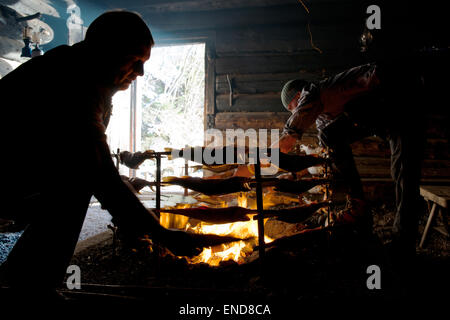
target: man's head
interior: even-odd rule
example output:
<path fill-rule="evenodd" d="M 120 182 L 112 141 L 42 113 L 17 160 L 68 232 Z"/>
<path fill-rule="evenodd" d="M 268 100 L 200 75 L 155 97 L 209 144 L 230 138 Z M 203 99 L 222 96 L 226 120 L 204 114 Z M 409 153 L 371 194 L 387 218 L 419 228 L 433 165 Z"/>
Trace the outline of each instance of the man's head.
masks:
<path fill-rule="evenodd" d="M 297 106 L 297 102 L 300 97 L 301 93 L 303 89 L 308 83 L 309 82 L 299 79 L 295 79 L 287 82 L 284 86 L 281 93 L 281 99 L 284 107 L 291 112 L 295 111 L 294 110 Z"/>
<path fill-rule="evenodd" d="M 110 11 L 101 15 L 91 23 L 86 33 L 85 44 L 89 51 L 94 55 L 94 59 L 98 59 L 99 70 L 102 74 L 101 77 L 117 90 L 125 90 L 137 76 L 143 75 L 143 64 L 150 58 L 150 54 L 154 41 L 151 33 L 148 27 L 141 17 L 136 13 L 125 11 Z"/>

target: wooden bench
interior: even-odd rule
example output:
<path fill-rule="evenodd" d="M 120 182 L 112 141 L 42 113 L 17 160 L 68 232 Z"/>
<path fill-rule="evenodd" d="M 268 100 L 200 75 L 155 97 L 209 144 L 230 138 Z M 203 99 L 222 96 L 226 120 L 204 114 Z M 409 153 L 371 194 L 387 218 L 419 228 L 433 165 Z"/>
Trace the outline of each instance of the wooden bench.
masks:
<path fill-rule="evenodd" d="M 431 209 L 429 210 L 429 214 L 425 228 L 420 242 L 419 247 L 422 248 L 424 243 L 431 224 L 437 210 L 442 214 L 445 222 L 446 222 L 446 215 L 448 210 L 448 206 L 450 198 L 450 186 L 424 185 L 420 186 L 420 194 L 428 203 L 432 203 Z M 446 235 L 448 236 L 448 232 L 446 231 Z M 445 228 L 447 227 L 445 224 Z"/>

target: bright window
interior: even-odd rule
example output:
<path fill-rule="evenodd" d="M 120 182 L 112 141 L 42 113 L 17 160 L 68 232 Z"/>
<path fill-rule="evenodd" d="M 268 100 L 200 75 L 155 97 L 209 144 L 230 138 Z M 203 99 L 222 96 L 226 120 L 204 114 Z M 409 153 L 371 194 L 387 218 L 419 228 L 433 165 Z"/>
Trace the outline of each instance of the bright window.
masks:
<path fill-rule="evenodd" d="M 191 44 L 152 48 L 150 60 L 145 64 L 145 75 L 138 79 L 136 93 L 136 109 L 132 108 L 134 91 L 129 89 L 116 94 L 113 99 L 114 108 L 113 113 L 108 129 L 108 142 L 113 153 L 118 148 L 132 152 L 149 150 L 162 151 L 166 148 L 181 148 L 187 146 L 198 146 L 203 145 L 204 133 L 204 104 L 205 82 L 205 44 Z M 175 175 L 179 176 L 184 174 L 184 161 L 180 159 L 176 161 L 163 160 L 163 176 Z M 154 181 L 155 165 L 154 161 L 147 161 L 134 173 L 139 177 Z M 134 174 L 122 165 L 120 173 L 125 175 Z"/>

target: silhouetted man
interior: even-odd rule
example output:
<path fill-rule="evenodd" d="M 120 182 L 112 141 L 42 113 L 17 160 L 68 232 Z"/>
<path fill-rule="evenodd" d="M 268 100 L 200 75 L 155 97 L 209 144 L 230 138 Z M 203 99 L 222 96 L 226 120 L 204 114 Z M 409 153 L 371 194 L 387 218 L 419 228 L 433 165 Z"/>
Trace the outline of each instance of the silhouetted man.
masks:
<path fill-rule="evenodd" d="M 316 83 L 311 83 L 298 79 L 287 82 L 283 88 L 281 96 L 283 106 L 292 113 L 286 123 L 279 143 L 281 152 L 288 152 L 307 129 L 315 123 L 319 133 L 319 139 L 323 145 L 330 148 L 337 172 L 347 185 L 349 197 L 348 206 L 334 216 L 334 223 L 344 224 L 351 223 L 364 225 L 371 221 L 366 205 L 361 181 L 354 161 L 350 144 L 367 136 L 378 135 L 389 139 L 391 151 L 391 173 L 395 182 L 396 202 L 396 214 L 394 224 L 394 248 L 397 253 L 410 257 L 414 256 L 418 224 L 418 210 L 420 206 L 419 185 L 421 174 L 421 161 L 424 142 L 424 125 L 423 116 L 431 97 L 430 93 L 425 93 L 428 78 L 428 73 L 438 69 L 439 63 L 432 66 L 431 61 L 419 56 L 412 56 L 388 62 L 371 63 L 353 68 Z"/>
<path fill-rule="evenodd" d="M 144 73 L 143 65 L 149 58 L 154 41 L 150 31 L 143 20 L 137 14 L 123 11 L 115 11 L 102 14 L 88 28 L 85 40 L 72 46 L 60 46 L 49 51 L 45 55 L 31 59 L 0 80 L 0 91 L 3 124 L 2 129 L 4 157 L 5 182 L 9 189 L 2 194 L 2 216 L 24 221 L 29 224 L 3 266 L 4 279 L 10 286 L 35 288 L 42 292 L 46 288 L 54 288 L 61 284 L 76 244 L 91 197 L 94 195 L 111 214 L 115 223 L 131 237 L 147 234 L 165 245 L 176 254 L 190 255 L 196 252 L 192 240 L 185 232 L 165 230 L 122 181 L 114 165 L 106 140 L 105 131 L 112 112 L 111 97 L 119 90 L 126 90 L 134 79 Z"/>

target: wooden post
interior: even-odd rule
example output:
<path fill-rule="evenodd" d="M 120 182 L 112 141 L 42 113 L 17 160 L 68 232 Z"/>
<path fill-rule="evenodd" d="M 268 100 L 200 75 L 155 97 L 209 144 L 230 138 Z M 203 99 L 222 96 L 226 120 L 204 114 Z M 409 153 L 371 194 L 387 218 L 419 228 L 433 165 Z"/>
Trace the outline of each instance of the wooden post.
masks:
<path fill-rule="evenodd" d="M 259 148 L 257 148 L 256 153 L 255 175 L 256 183 L 257 208 L 258 214 L 258 236 L 259 254 L 259 258 L 262 264 L 263 263 L 265 254 L 264 227 L 264 219 L 263 212 L 264 214 L 263 204 L 263 200 L 261 180 L 261 165 L 260 161 Z"/>
<path fill-rule="evenodd" d="M 162 154 L 158 153 L 156 155 L 156 213 L 158 217 L 160 216 L 161 196 L 161 155 Z"/>
<path fill-rule="evenodd" d="M 437 203 L 433 203 L 433 205 L 426 224 L 422 237 L 420 242 L 419 247 L 422 248 L 424 243 L 429 229 L 432 221 L 434 217 L 436 209 L 437 209 Z"/>

